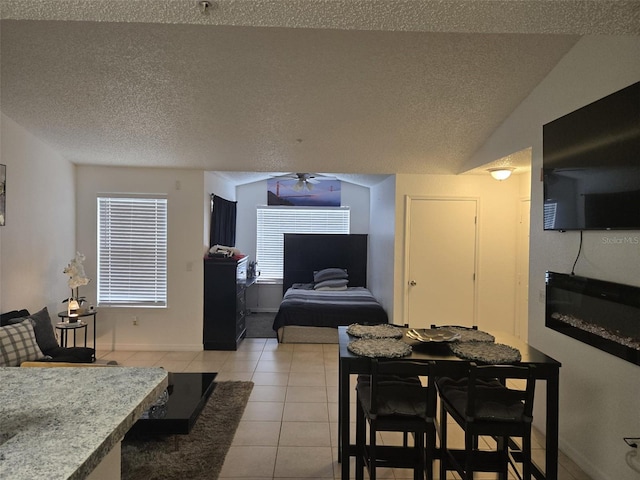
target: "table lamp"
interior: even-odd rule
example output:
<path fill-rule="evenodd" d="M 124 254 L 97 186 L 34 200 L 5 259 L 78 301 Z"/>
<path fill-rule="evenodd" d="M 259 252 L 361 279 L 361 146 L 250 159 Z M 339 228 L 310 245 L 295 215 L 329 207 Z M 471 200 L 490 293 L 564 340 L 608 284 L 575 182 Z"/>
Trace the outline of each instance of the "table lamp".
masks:
<path fill-rule="evenodd" d="M 76 322 L 79 315 L 79 311 L 80 307 L 78 301 L 74 299 L 69 299 L 68 304 L 68 312 L 69 322 Z"/>

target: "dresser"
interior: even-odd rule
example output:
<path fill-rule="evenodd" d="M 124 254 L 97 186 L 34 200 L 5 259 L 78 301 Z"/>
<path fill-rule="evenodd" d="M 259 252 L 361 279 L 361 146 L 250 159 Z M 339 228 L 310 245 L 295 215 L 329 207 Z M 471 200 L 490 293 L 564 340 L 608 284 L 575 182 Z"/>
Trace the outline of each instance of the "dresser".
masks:
<path fill-rule="evenodd" d="M 247 266 L 248 256 L 239 260 L 233 259 L 222 259 L 205 257 L 204 262 L 204 301 L 203 342 L 205 350 L 236 350 L 246 333 L 245 313 L 246 309 L 245 293 L 248 286 L 247 275 Z"/>

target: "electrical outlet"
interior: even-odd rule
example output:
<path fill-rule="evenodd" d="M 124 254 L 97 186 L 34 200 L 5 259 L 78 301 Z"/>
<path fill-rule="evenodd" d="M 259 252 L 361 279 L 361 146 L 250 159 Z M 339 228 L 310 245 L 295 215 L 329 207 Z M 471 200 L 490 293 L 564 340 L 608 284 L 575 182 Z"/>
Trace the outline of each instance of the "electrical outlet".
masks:
<path fill-rule="evenodd" d="M 137 316 L 133 316 L 132 322 L 133 326 L 138 326 L 138 318 Z"/>

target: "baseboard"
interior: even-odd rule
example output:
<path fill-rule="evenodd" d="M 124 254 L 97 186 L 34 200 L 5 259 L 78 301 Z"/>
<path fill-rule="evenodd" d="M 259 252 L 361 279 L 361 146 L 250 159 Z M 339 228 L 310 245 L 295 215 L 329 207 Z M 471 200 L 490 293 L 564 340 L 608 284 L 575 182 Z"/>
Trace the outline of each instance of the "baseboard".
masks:
<path fill-rule="evenodd" d="M 279 309 L 275 308 L 259 307 L 254 307 L 256 308 L 252 308 L 248 309 L 249 314 L 254 313 L 277 313 Z"/>

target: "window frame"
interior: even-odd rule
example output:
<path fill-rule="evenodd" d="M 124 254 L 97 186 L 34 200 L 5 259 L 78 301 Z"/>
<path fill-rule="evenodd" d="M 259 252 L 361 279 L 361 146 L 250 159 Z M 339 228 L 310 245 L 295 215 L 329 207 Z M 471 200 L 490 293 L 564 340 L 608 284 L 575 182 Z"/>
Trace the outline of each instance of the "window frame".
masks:
<path fill-rule="evenodd" d="M 341 206 L 336 207 L 261 205 L 256 207 L 256 260 L 260 274 L 257 281 L 261 283 L 273 283 L 282 282 L 283 278 L 284 246 L 284 233 L 349 234 L 351 229 L 350 207 Z M 313 226 L 298 219 L 290 223 L 284 220 L 274 223 L 279 229 L 275 232 L 265 235 L 262 231 L 269 225 L 264 225 L 264 212 L 277 212 L 285 212 L 281 216 L 295 215 L 304 211 L 315 212 L 308 217 L 315 217 Z M 335 216 L 333 225 L 323 224 L 322 228 L 317 228 L 318 216 L 325 215 L 329 213 Z M 262 252 L 266 249 L 271 250 L 266 260 Z M 294 227 L 292 223 L 298 223 Z M 266 241 L 267 246 L 263 245 Z"/>

